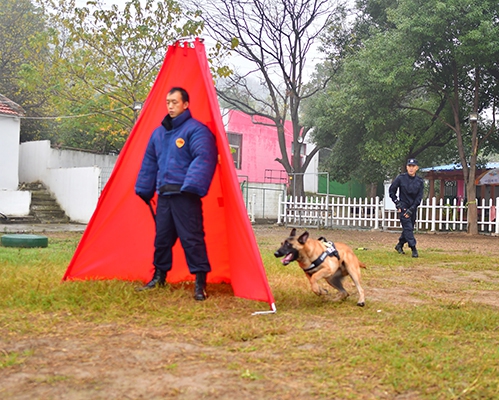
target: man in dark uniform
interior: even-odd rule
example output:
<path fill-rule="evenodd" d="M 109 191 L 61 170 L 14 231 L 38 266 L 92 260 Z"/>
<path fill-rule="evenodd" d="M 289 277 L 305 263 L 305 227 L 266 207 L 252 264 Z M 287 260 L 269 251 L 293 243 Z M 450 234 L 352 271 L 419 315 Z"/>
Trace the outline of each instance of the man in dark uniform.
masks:
<path fill-rule="evenodd" d="M 157 191 L 158 197 L 156 216 L 156 230 L 154 260 L 155 271 L 151 281 L 138 290 L 152 289 L 157 286 L 164 286 L 167 273 L 172 267 L 172 249 L 178 238 L 184 250 L 190 273 L 195 275 L 195 300 L 206 300 L 206 287 L 207 273 L 211 271 L 206 249 L 201 198 L 206 195 L 210 186 L 218 159 L 216 141 L 212 132 L 203 124 L 192 117 L 189 108 L 189 97 L 184 88 L 174 87 L 169 92 L 166 98 L 168 113 L 159 127 L 155 129 L 149 141 L 135 187 L 135 192 L 148 204 Z"/>
<path fill-rule="evenodd" d="M 416 246 L 416 240 L 414 236 L 414 229 L 417 213 L 417 209 L 421 202 L 423 196 L 424 182 L 422 178 L 415 174 L 419 170 L 417 159 L 411 158 L 407 160 L 407 173 L 399 174 L 392 183 L 389 189 L 389 196 L 396 205 L 403 231 L 395 248 L 400 254 L 404 254 L 403 246 L 407 242 L 412 251 L 412 257 L 418 257 L 418 252 Z"/>

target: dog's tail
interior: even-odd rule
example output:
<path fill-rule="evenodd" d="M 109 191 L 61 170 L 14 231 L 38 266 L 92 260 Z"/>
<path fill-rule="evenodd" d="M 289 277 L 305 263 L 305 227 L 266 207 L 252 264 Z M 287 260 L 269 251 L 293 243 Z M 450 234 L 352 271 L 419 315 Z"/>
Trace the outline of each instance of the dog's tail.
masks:
<path fill-rule="evenodd" d="M 359 261 L 359 266 L 362 268 L 367 269 L 367 268 L 366 264 L 363 263 Z"/>

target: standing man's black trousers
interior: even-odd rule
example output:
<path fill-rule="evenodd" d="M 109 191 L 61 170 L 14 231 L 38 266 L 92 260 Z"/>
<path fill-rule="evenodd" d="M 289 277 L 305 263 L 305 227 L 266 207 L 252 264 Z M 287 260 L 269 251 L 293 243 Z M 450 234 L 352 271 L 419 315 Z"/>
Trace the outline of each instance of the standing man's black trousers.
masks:
<path fill-rule="evenodd" d="M 154 259 L 154 264 L 158 269 L 168 272 L 172 267 L 172 247 L 179 238 L 184 251 L 188 267 L 191 274 L 195 274 L 198 272 L 210 272 L 211 268 L 207 256 L 203 223 L 202 204 L 200 197 L 194 194 L 189 193 L 183 193 L 164 196 L 162 195 L 158 196 L 158 202 L 156 214 L 156 231 Z"/>
<path fill-rule="evenodd" d="M 415 212 L 408 218 L 405 217 L 404 214 L 408 209 L 402 209 L 399 216 L 401 224 L 403 230 L 401 235 L 398 241 L 402 244 L 407 243 L 411 248 L 416 246 L 416 240 L 414 236 L 414 230 L 416 219 L 417 212 Z"/>

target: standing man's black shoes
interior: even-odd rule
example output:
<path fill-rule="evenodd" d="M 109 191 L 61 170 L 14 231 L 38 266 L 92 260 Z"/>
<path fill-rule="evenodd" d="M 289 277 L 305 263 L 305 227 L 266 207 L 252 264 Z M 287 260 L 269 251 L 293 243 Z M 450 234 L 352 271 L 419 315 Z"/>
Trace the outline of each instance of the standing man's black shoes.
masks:
<path fill-rule="evenodd" d="M 400 242 L 395 246 L 395 250 L 400 254 L 405 254 L 405 252 L 403 250 L 403 244 L 401 244 Z"/>
<path fill-rule="evenodd" d="M 206 291 L 206 285 L 207 273 L 205 272 L 198 272 L 197 274 L 196 272 L 195 287 L 195 292 L 194 296 L 195 300 L 199 301 L 203 301 L 206 300 L 207 296 Z"/>
<path fill-rule="evenodd" d="M 149 282 L 142 287 L 135 290 L 140 291 L 149 290 L 158 286 L 162 287 L 165 286 L 166 276 L 166 271 L 163 271 L 155 267 L 155 271 L 153 277 L 150 282 Z"/>
<path fill-rule="evenodd" d="M 418 252 L 416 248 L 417 247 L 413 247 L 411 248 L 412 250 L 412 257 L 414 258 L 418 258 Z"/>

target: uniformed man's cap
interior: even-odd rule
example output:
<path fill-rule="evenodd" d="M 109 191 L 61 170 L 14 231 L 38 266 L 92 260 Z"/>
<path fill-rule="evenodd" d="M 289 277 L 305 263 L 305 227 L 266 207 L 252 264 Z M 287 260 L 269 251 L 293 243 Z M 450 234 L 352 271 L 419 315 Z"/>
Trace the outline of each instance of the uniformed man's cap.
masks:
<path fill-rule="evenodd" d="M 411 158 L 407 160 L 407 165 L 416 165 L 416 166 L 418 165 L 418 161 L 414 158 Z"/>

